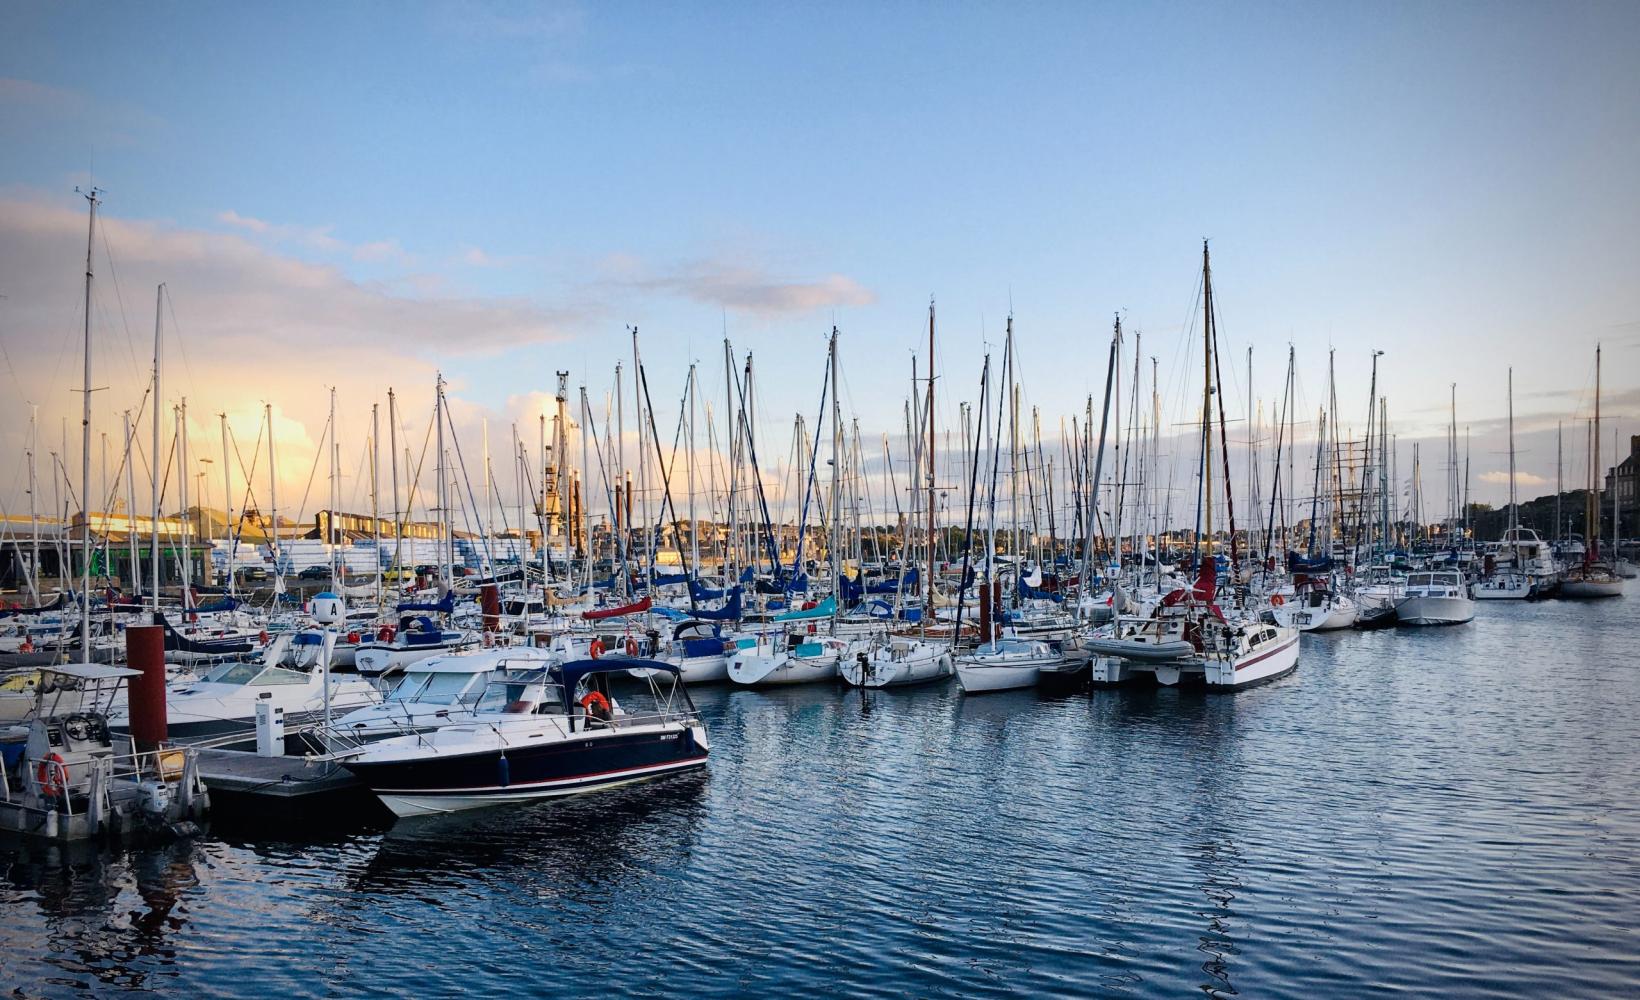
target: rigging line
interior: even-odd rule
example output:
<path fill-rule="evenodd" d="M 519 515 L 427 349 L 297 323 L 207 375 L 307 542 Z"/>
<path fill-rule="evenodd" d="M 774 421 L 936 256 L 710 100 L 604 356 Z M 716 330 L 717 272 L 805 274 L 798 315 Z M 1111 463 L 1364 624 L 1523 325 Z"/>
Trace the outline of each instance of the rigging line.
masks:
<path fill-rule="evenodd" d="M 103 240 L 111 278 L 115 291 L 126 339 L 126 343 L 133 370 L 137 370 L 139 366 L 136 357 L 133 340 L 126 313 L 114 258 L 108 236 L 109 226 L 105 223 L 99 232 Z"/>
<path fill-rule="evenodd" d="M 452 421 L 446 411 L 446 421 L 454 445 L 463 484 L 466 488 L 470 510 L 463 508 L 463 519 L 471 532 L 476 518 L 479 535 L 484 547 L 486 558 L 493 574 L 494 570 L 494 559 L 485 519 L 486 512 L 481 512 L 478 507 L 457 434 Z"/>
<path fill-rule="evenodd" d="M 305 519 L 305 507 L 308 500 L 316 473 L 318 461 L 325 451 L 325 447 L 316 448 L 314 459 L 301 502 L 299 505 L 296 520 L 298 524 Z M 321 441 L 324 441 L 330 429 L 330 421 L 328 417 L 321 433 Z"/>
<path fill-rule="evenodd" d="M 167 293 L 164 297 L 167 309 L 171 315 L 173 335 L 182 359 L 191 394 L 198 395 L 197 390 L 198 386 L 189 361 L 186 344 L 181 327 L 174 310 L 174 297 L 167 287 Z"/>

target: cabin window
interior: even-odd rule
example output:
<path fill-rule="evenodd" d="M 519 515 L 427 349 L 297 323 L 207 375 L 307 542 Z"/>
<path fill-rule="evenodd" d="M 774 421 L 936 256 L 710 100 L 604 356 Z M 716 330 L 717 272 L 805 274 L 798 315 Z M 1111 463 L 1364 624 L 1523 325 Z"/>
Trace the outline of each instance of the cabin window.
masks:
<path fill-rule="evenodd" d="M 300 672 L 278 667 L 270 667 L 262 672 L 252 683 L 255 686 L 305 685 L 308 681 L 308 675 Z"/>

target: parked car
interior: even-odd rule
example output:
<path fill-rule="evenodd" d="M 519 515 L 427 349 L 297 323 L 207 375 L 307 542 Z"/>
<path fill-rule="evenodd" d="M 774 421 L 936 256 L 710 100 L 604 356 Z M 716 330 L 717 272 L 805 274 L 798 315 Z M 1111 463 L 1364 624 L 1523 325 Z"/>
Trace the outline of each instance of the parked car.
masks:
<path fill-rule="evenodd" d="M 298 578 L 302 580 L 327 580 L 331 578 L 331 567 L 319 565 L 307 567 L 299 572 Z"/>

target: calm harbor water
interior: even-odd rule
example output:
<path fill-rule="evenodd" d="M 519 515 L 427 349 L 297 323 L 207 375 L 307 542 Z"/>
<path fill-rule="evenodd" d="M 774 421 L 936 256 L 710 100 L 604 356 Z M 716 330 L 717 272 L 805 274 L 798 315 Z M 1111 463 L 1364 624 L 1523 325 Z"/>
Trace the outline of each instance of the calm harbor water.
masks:
<path fill-rule="evenodd" d="M 489 994 L 1003 996 L 1603 996 L 1633 993 L 1640 974 L 1640 600 L 1484 606 L 1469 627 L 1308 637 L 1296 675 L 1234 697 L 1173 690 L 1092 691 L 1052 698 L 1028 692 L 965 699 L 953 688 L 862 695 L 821 686 L 773 692 L 697 690 L 714 742 L 709 774 L 533 807 L 274 840 L 223 829 L 160 850 L 78 854 L 0 843 L 0 986 L 16 997 L 102 995 L 130 990 L 243 997 Z"/>

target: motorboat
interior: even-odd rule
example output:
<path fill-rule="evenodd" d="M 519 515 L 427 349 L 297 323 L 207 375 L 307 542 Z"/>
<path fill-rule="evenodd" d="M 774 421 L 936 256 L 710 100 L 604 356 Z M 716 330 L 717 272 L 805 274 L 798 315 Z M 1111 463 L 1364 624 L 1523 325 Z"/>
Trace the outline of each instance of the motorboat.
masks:
<path fill-rule="evenodd" d="M 66 664 L 43 669 L 48 679 L 36 689 L 37 702 L 28 726 L 14 726 L 0 732 L 0 829 L 62 841 L 175 835 L 197 829 L 192 822 L 205 817 L 209 797 L 198 772 L 196 751 L 165 745 L 135 749 L 111 732 L 110 715 L 116 703 L 125 700 L 124 684 L 141 671 L 102 664 Z"/>
<path fill-rule="evenodd" d="M 1395 604 L 1398 624 L 1410 626 L 1462 625 L 1474 619 L 1475 602 L 1461 573 L 1455 570 L 1414 571 L 1408 574 L 1404 596 Z"/>
<path fill-rule="evenodd" d="M 335 720 L 329 728 L 339 741 L 359 741 L 411 734 L 471 720 L 490 681 L 509 674 L 538 669 L 560 658 L 551 650 L 525 646 L 477 649 L 432 657 L 407 666 L 379 703 L 359 708 Z"/>
<path fill-rule="evenodd" d="M 282 712 L 286 726 L 297 726 L 322 720 L 327 705 L 333 717 L 380 702 L 381 696 L 374 685 L 356 676 L 331 674 L 325 670 L 299 671 L 278 665 L 285 651 L 277 641 L 260 660 L 229 662 L 213 668 L 196 681 L 168 686 L 166 699 L 169 736 L 175 741 L 198 743 L 226 737 L 241 738 L 254 728 L 257 702 L 266 700 Z M 109 722 L 117 729 L 129 730 L 127 708 L 117 707 Z"/>
<path fill-rule="evenodd" d="M 425 733 L 375 741 L 340 759 L 398 817 L 437 815 L 468 809 L 568 795 L 705 767 L 709 750 L 707 733 L 673 665 L 657 661 L 590 659 L 549 665 L 524 676 L 510 674 L 489 684 L 472 719 Z M 651 670 L 644 693 L 628 702 L 647 702 L 640 708 L 618 704 L 610 690 L 610 675 L 638 666 Z"/>
<path fill-rule="evenodd" d="M 892 635 L 880 635 L 856 647 L 852 655 L 844 657 L 839 665 L 840 676 L 848 685 L 869 688 L 912 685 L 942 680 L 954 675 L 954 666 L 949 647 L 945 644 Z"/>
<path fill-rule="evenodd" d="M 959 682 L 965 694 L 975 694 L 1037 686 L 1042 668 L 1059 664 L 1064 655 L 1047 642 L 1036 640 L 1004 638 L 982 644 L 956 657 L 954 667 Z"/>

